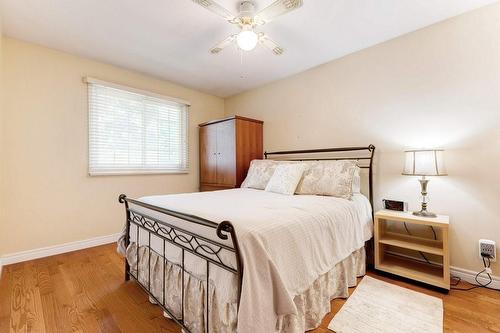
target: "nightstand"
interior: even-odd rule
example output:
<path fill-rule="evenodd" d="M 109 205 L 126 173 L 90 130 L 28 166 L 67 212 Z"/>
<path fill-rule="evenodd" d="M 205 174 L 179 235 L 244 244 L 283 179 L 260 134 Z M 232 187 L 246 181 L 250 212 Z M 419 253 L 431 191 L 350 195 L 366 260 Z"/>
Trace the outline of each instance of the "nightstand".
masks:
<path fill-rule="evenodd" d="M 450 263 L 448 239 L 449 216 L 439 215 L 435 218 L 415 216 L 410 212 L 402 212 L 386 210 L 380 210 L 375 215 L 374 229 L 375 239 L 375 269 L 432 285 L 449 290 L 450 288 L 450 273 L 449 269 Z M 401 233 L 392 232 L 387 229 L 387 225 L 389 221 L 393 223 L 401 223 L 406 222 L 408 225 L 415 224 L 433 227 L 441 237 L 437 240 L 419 237 Z M 422 252 L 425 254 L 431 254 L 442 258 L 442 266 L 432 265 L 415 260 L 408 259 L 404 257 L 393 255 L 385 251 L 390 247 L 408 249 Z"/>

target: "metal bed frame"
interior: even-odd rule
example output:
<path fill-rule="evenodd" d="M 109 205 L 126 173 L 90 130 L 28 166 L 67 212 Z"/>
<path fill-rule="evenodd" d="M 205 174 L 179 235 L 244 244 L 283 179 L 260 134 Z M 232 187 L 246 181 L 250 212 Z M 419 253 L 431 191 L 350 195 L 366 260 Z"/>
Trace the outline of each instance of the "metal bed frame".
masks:
<path fill-rule="evenodd" d="M 237 300 L 239 305 L 241 295 L 243 268 L 236 230 L 230 221 L 215 222 L 196 216 L 156 206 L 128 198 L 125 194 L 121 194 L 118 201 L 126 206 L 126 215 L 125 244 L 127 249 L 131 242 L 131 224 L 136 226 L 137 257 L 136 276 L 125 258 L 125 280 L 135 280 L 146 293 L 186 332 L 192 333 L 185 324 L 184 307 L 185 295 L 184 288 L 185 274 L 188 274 L 185 268 L 185 253 L 187 252 L 206 261 L 206 299 L 205 314 L 206 318 L 205 331 L 209 333 L 209 281 L 211 264 L 236 275 L 238 283 Z M 264 157 L 272 156 L 279 160 L 298 161 L 331 160 L 355 160 L 359 162 L 359 167 L 368 170 L 369 201 L 373 208 L 373 161 L 375 146 L 370 145 L 366 147 L 350 147 L 304 150 L 265 152 Z M 167 244 L 174 245 L 181 250 L 181 315 L 178 319 L 165 302 L 165 282 L 166 250 Z M 162 294 L 160 299 L 154 295 L 151 286 L 151 240 L 152 235 L 163 241 L 163 253 L 156 253 L 163 260 Z M 163 215 L 181 220 L 188 226 L 198 225 L 213 230 L 218 240 L 208 238 L 182 227 L 158 219 L 130 207 L 130 204 L 148 209 Z M 140 230 L 147 233 L 148 262 L 147 283 L 142 283 L 139 278 L 139 258 Z M 235 267 L 222 259 L 221 251 L 228 251 L 234 255 Z M 337 157 L 329 157 L 330 154 L 337 154 Z M 303 157 L 307 154 L 311 157 Z"/>

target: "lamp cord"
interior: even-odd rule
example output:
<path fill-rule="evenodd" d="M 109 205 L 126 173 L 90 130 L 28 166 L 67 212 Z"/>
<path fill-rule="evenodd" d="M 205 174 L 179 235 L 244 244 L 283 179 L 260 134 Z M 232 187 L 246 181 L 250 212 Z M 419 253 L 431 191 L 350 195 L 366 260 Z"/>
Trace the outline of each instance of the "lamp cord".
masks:
<path fill-rule="evenodd" d="M 479 288 L 485 288 L 490 290 L 499 291 L 500 291 L 500 289 L 494 288 L 488 286 L 493 282 L 492 278 L 490 274 L 485 271 L 491 266 L 491 261 L 489 257 L 482 257 L 484 268 L 484 269 L 476 274 L 474 278 L 477 284 L 472 286 L 468 288 L 451 288 L 452 290 L 463 291 L 467 291 Z M 488 282 L 484 284 L 479 281 L 478 279 L 481 274 L 485 273 L 485 272 L 488 277 Z M 457 277 L 451 277 L 457 279 L 457 282 L 451 286 L 455 286 L 459 284 L 461 280 L 461 278 Z"/>
<path fill-rule="evenodd" d="M 451 276 L 451 279 L 457 281 L 449 284 L 452 286 L 451 290 L 464 291 L 469 291 L 478 288 L 484 288 L 496 291 L 500 291 L 500 289 L 489 287 L 489 285 L 494 281 L 490 274 L 485 271 L 491 266 L 491 261 L 489 257 L 482 256 L 483 263 L 484 269 L 477 273 L 474 278 L 477 284 L 467 288 L 455 288 L 461 282 L 461 278 L 457 276 Z M 437 264 L 430 261 L 425 255 L 422 251 L 417 251 L 426 262 L 427 264 L 435 266 L 442 266 Z M 479 280 L 479 276 L 485 272 L 488 277 L 488 282 L 483 284 Z M 430 227 L 433 233 L 433 239 L 437 241 L 437 235 L 435 229 L 431 225 Z M 409 229 L 405 221 L 403 224 L 408 235 L 413 236 Z"/>

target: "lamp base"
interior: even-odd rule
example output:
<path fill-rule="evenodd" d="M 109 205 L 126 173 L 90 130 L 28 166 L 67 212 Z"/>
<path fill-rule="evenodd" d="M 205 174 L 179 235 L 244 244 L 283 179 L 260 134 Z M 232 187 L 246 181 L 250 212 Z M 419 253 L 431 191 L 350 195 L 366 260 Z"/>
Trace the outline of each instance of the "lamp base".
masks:
<path fill-rule="evenodd" d="M 425 210 L 420 210 L 422 211 L 415 211 L 414 210 L 413 215 L 424 217 L 431 217 L 433 218 L 438 216 L 435 213 L 429 212 Z"/>
<path fill-rule="evenodd" d="M 429 217 L 433 218 L 438 216 L 434 213 L 430 212 L 427 211 L 427 202 L 426 198 L 427 194 L 427 187 L 429 180 L 424 177 L 426 176 L 421 176 L 423 177 L 419 180 L 421 187 L 421 193 L 422 197 L 421 210 L 419 211 L 414 211 L 412 215 L 424 217 Z"/>

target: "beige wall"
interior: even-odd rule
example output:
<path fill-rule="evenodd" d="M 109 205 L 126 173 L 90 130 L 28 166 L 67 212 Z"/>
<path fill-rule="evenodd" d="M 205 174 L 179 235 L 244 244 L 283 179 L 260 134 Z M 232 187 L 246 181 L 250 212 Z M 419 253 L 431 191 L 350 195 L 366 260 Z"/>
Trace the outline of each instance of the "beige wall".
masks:
<path fill-rule="evenodd" d="M 8 228 L 8 238 L 2 241 L 0 254 L 6 254 L 100 236 L 119 232 L 124 220 L 124 209 L 117 201 L 118 194 L 124 193 L 132 197 L 145 195 L 198 190 L 198 139 L 197 124 L 223 115 L 224 101 L 220 98 L 212 96 L 134 72 L 16 40 L 5 38 L 3 42 L 4 72 L 4 119 L 2 157 L 4 184 L 1 188 L 5 208 L 1 223 Z M 89 177 L 87 173 L 87 95 L 86 86 L 82 81 L 82 76 L 89 76 L 190 101 L 190 173 L 186 175 L 158 175 Z"/>
<path fill-rule="evenodd" d="M 409 201 L 411 210 L 418 208 L 419 188 L 416 178 L 401 176 L 404 148 L 438 146 L 447 149 L 447 162 L 450 176 L 430 180 L 431 209 L 451 216 L 452 265 L 477 271 L 482 265 L 477 256 L 477 239 L 488 238 L 500 242 L 500 108 L 500 37 L 500 4 L 495 4 L 359 52 L 281 81 L 226 99 L 225 104 L 222 99 L 131 71 L 11 39 L 0 39 L 0 56 L 5 69 L 0 75 L 0 255 L 116 233 L 123 223 L 123 207 L 117 203 L 117 194 L 124 193 L 134 196 L 197 190 L 198 181 L 197 136 L 196 124 L 226 114 L 240 114 L 265 120 L 265 149 L 311 148 L 333 146 L 376 144 L 377 148 L 375 171 L 376 210 L 382 198 L 394 198 Z M 88 177 L 87 172 L 87 111 L 86 88 L 81 79 L 87 75 L 118 83 L 192 101 L 190 112 L 190 173 L 186 175 Z M 493 265 L 495 274 L 500 275 L 499 264 Z"/>
<path fill-rule="evenodd" d="M 452 265 L 476 271 L 482 267 L 477 248 L 478 238 L 490 238 L 500 243 L 500 4 L 497 3 L 359 52 L 291 77 L 230 98 L 225 101 L 226 115 L 237 114 L 264 120 L 265 149 L 310 148 L 373 144 L 377 146 L 375 169 L 375 209 L 380 208 L 382 197 L 407 200 L 411 209 L 418 209 L 419 186 L 416 178 L 401 176 L 404 148 L 437 146 L 447 149 L 448 177 L 433 178 L 430 183 L 430 208 L 436 212 L 451 215 L 451 247 Z M 496 275 L 500 275 L 499 264 L 493 264 Z"/>
<path fill-rule="evenodd" d="M 3 144 L 3 43 L 2 24 L 1 11 L 0 14 L 0 258 L 3 253 L 3 244 L 5 243 L 6 235 L 5 223 L 3 223 L 3 200 L 2 191 L 3 183 L 2 185 L 3 177 L 2 173 L 3 163 L 3 148 L 2 150 Z M 0 267 L 1 265 L 1 259 L 0 261 Z"/>

